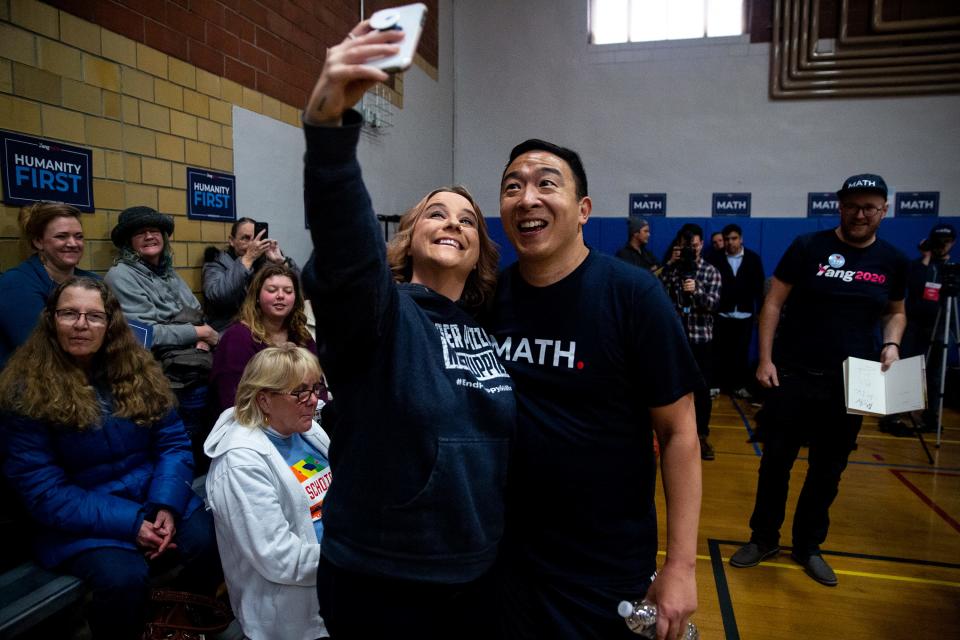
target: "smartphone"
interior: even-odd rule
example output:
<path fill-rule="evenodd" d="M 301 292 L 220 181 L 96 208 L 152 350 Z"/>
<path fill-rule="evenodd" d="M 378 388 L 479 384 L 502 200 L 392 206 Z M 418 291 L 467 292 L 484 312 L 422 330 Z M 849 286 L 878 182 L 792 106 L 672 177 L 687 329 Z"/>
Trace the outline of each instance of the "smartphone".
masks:
<path fill-rule="evenodd" d="M 264 232 L 261 240 L 267 239 L 269 236 L 269 232 L 268 223 L 264 222 L 254 222 L 254 230 L 253 235 L 255 239 L 262 230 Z"/>
<path fill-rule="evenodd" d="M 427 8 L 422 2 L 378 11 L 369 18 L 371 27 L 380 31 L 395 29 L 404 31 L 404 39 L 399 43 L 400 51 L 395 55 L 373 59 L 365 63 L 389 73 L 393 73 L 406 70 L 412 65 L 416 51 L 426 18 Z"/>

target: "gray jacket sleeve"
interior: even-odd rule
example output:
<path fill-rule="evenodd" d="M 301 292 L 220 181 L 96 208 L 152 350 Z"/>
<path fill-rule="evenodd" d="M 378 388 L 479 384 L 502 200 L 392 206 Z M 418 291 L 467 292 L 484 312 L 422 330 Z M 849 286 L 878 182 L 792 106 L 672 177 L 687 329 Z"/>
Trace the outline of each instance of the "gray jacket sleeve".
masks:
<path fill-rule="evenodd" d="M 215 305 L 226 305 L 239 307 L 243 300 L 253 272 L 247 269 L 239 259 L 233 259 L 222 254 L 216 260 L 205 262 L 202 269 L 202 285 L 205 299 Z"/>
<path fill-rule="evenodd" d="M 153 326 L 154 332 L 153 346 L 177 345 L 184 346 L 195 344 L 197 340 L 196 329 L 190 324 L 163 324 L 167 319 L 161 316 L 156 297 L 161 295 L 159 291 L 146 288 L 131 268 L 121 263 L 111 268 L 103 278 L 116 296 L 127 319 L 140 323 Z M 178 289 L 177 295 L 188 307 L 199 309 L 199 303 L 182 278 L 176 277 Z"/>

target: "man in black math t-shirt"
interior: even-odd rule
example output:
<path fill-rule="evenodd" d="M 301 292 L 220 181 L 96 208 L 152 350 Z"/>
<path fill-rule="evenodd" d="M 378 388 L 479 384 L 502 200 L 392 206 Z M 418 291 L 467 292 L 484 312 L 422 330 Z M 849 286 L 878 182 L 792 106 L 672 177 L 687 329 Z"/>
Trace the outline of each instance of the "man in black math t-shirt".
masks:
<path fill-rule="evenodd" d="M 841 224 L 836 228 L 800 236 L 790 246 L 777 267 L 760 315 L 758 380 L 764 387 L 773 387 L 768 404 L 771 419 L 761 460 L 755 507 L 750 522 L 751 540 L 731 557 L 731 566 L 747 568 L 779 553 L 779 529 L 783 523 L 790 471 L 803 442 L 809 441 L 809 466 L 794 516 L 791 555 L 817 582 L 834 587 L 838 582 L 835 574 L 819 553 L 829 526 L 828 510 L 838 492 L 840 478 L 859 433 L 862 417 L 847 414 L 843 395 L 842 361 L 849 356 L 880 360 L 884 370 L 899 358 L 899 346 L 906 322 L 904 307 L 907 267 L 907 257 L 875 234 L 887 210 L 887 186 L 881 177 L 864 173 L 847 179 L 838 194 Z M 878 323 L 882 328 L 882 346 L 876 341 Z"/>
<path fill-rule="evenodd" d="M 701 490 L 699 452 L 691 391 L 702 383 L 681 326 L 661 286 L 652 274 L 591 250 L 584 244 L 582 228 L 592 211 L 585 173 L 575 152 L 540 140 L 528 140 L 513 149 L 501 182 L 500 203 L 504 231 L 518 252 L 518 262 L 501 275 L 488 328 L 496 340 L 501 359 L 514 380 L 519 411 L 508 489 L 508 509 L 499 592 L 504 638 L 549 638 L 553 640 L 634 637 L 616 613 L 619 600 L 647 598 L 660 607 L 659 631 L 675 638 L 696 606 L 696 539 Z M 652 438 L 654 431 L 660 444 L 667 519 L 666 559 L 652 587 L 651 575 L 656 568 L 657 524 L 654 496 L 656 467 Z"/>

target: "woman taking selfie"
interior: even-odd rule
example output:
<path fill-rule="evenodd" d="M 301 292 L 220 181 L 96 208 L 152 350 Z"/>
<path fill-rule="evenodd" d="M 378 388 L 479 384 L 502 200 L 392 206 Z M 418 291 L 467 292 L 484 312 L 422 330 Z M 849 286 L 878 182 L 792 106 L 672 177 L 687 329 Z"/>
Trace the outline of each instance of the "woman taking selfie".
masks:
<path fill-rule="evenodd" d="M 410 637 L 467 637 L 489 619 L 483 587 L 503 531 L 506 466 L 515 420 L 513 384 L 496 357 L 494 344 L 472 316 L 490 299 L 495 284 L 497 253 L 474 199 L 462 187 L 440 188 L 428 194 L 403 217 L 397 234 L 387 251 L 355 156 L 362 120 L 351 108 L 368 88 L 388 75 L 362 62 L 395 51 L 402 32 L 372 31 L 365 21 L 329 53 L 305 113 L 305 199 L 315 251 L 303 274 L 309 299 L 323 302 L 315 307 L 321 364 L 336 394 L 337 432 L 330 449 L 334 480 L 328 495 L 317 587 L 321 613 L 333 638 Z"/>
<path fill-rule="evenodd" d="M 279 346 L 289 342 L 306 348 L 315 355 L 317 346 L 307 330 L 304 305 L 296 272 L 284 265 L 268 264 L 259 270 L 252 281 L 240 310 L 238 321 L 232 324 L 221 336 L 219 347 L 214 355 L 210 379 L 211 385 L 217 394 L 216 405 L 217 414 L 234 405 L 237 386 L 247 364 L 255 354 L 271 346 Z M 321 400 L 327 400 L 325 392 Z"/>
<path fill-rule="evenodd" d="M 78 576 L 90 585 L 93 597 L 86 613 L 95 638 L 131 639 L 142 633 L 151 570 L 172 567 L 171 561 L 188 565 L 179 578 L 184 588 L 212 596 L 221 578 L 211 519 L 190 487 L 193 469 L 189 442 L 168 384 L 152 355 L 136 343 L 114 295 L 101 280 L 71 277 L 53 292 L 31 336 L 14 354 L 0 377 L 0 407 L 3 411 L 4 474 L 25 505 L 35 526 L 33 535 L 36 560 L 42 566 Z"/>

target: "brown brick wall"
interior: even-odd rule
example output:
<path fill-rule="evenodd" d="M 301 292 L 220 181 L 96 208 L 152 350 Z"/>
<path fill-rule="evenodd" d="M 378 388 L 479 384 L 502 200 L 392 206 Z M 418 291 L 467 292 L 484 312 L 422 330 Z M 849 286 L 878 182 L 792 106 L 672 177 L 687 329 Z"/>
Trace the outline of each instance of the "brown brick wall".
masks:
<path fill-rule="evenodd" d="M 45 0 L 47 4 L 182 61 L 298 108 L 303 106 L 323 63 L 326 48 L 339 41 L 358 20 L 360 0 Z M 429 19 L 418 51 L 428 73 L 438 67 L 437 0 L 424 0 L 429 9 Z M 395 5 L 399 2 L 379 0 L 365 4 L 372 9 Z"/>
<path fill-rule="evenodd" d="M 275 98 L 94 23 L 35 0 L 0 0 L 0 128 L 83 146 L 92 150 L 95 213 L 82 215 L 86 244 L 81 267 L 103 273 L 111 266 L 116 252 L 108 236 L 123 208 L 146 204 L 174 216 L 176 227 L 173 239 L 175 266 L 194 291 L 199 292 L 203 248 L 210 244 L 224 245 L 229 224 L 218 222 L 189 220 L 186 216 L 186 166 L 233 172 L 233 137 L 232 108 L 234 104 L 297 127 L 301 123 L 299 110 Z M 19 240 L 18 207 L 0 204 L 0 269 L 8 270 L 29 255 Z"/>

